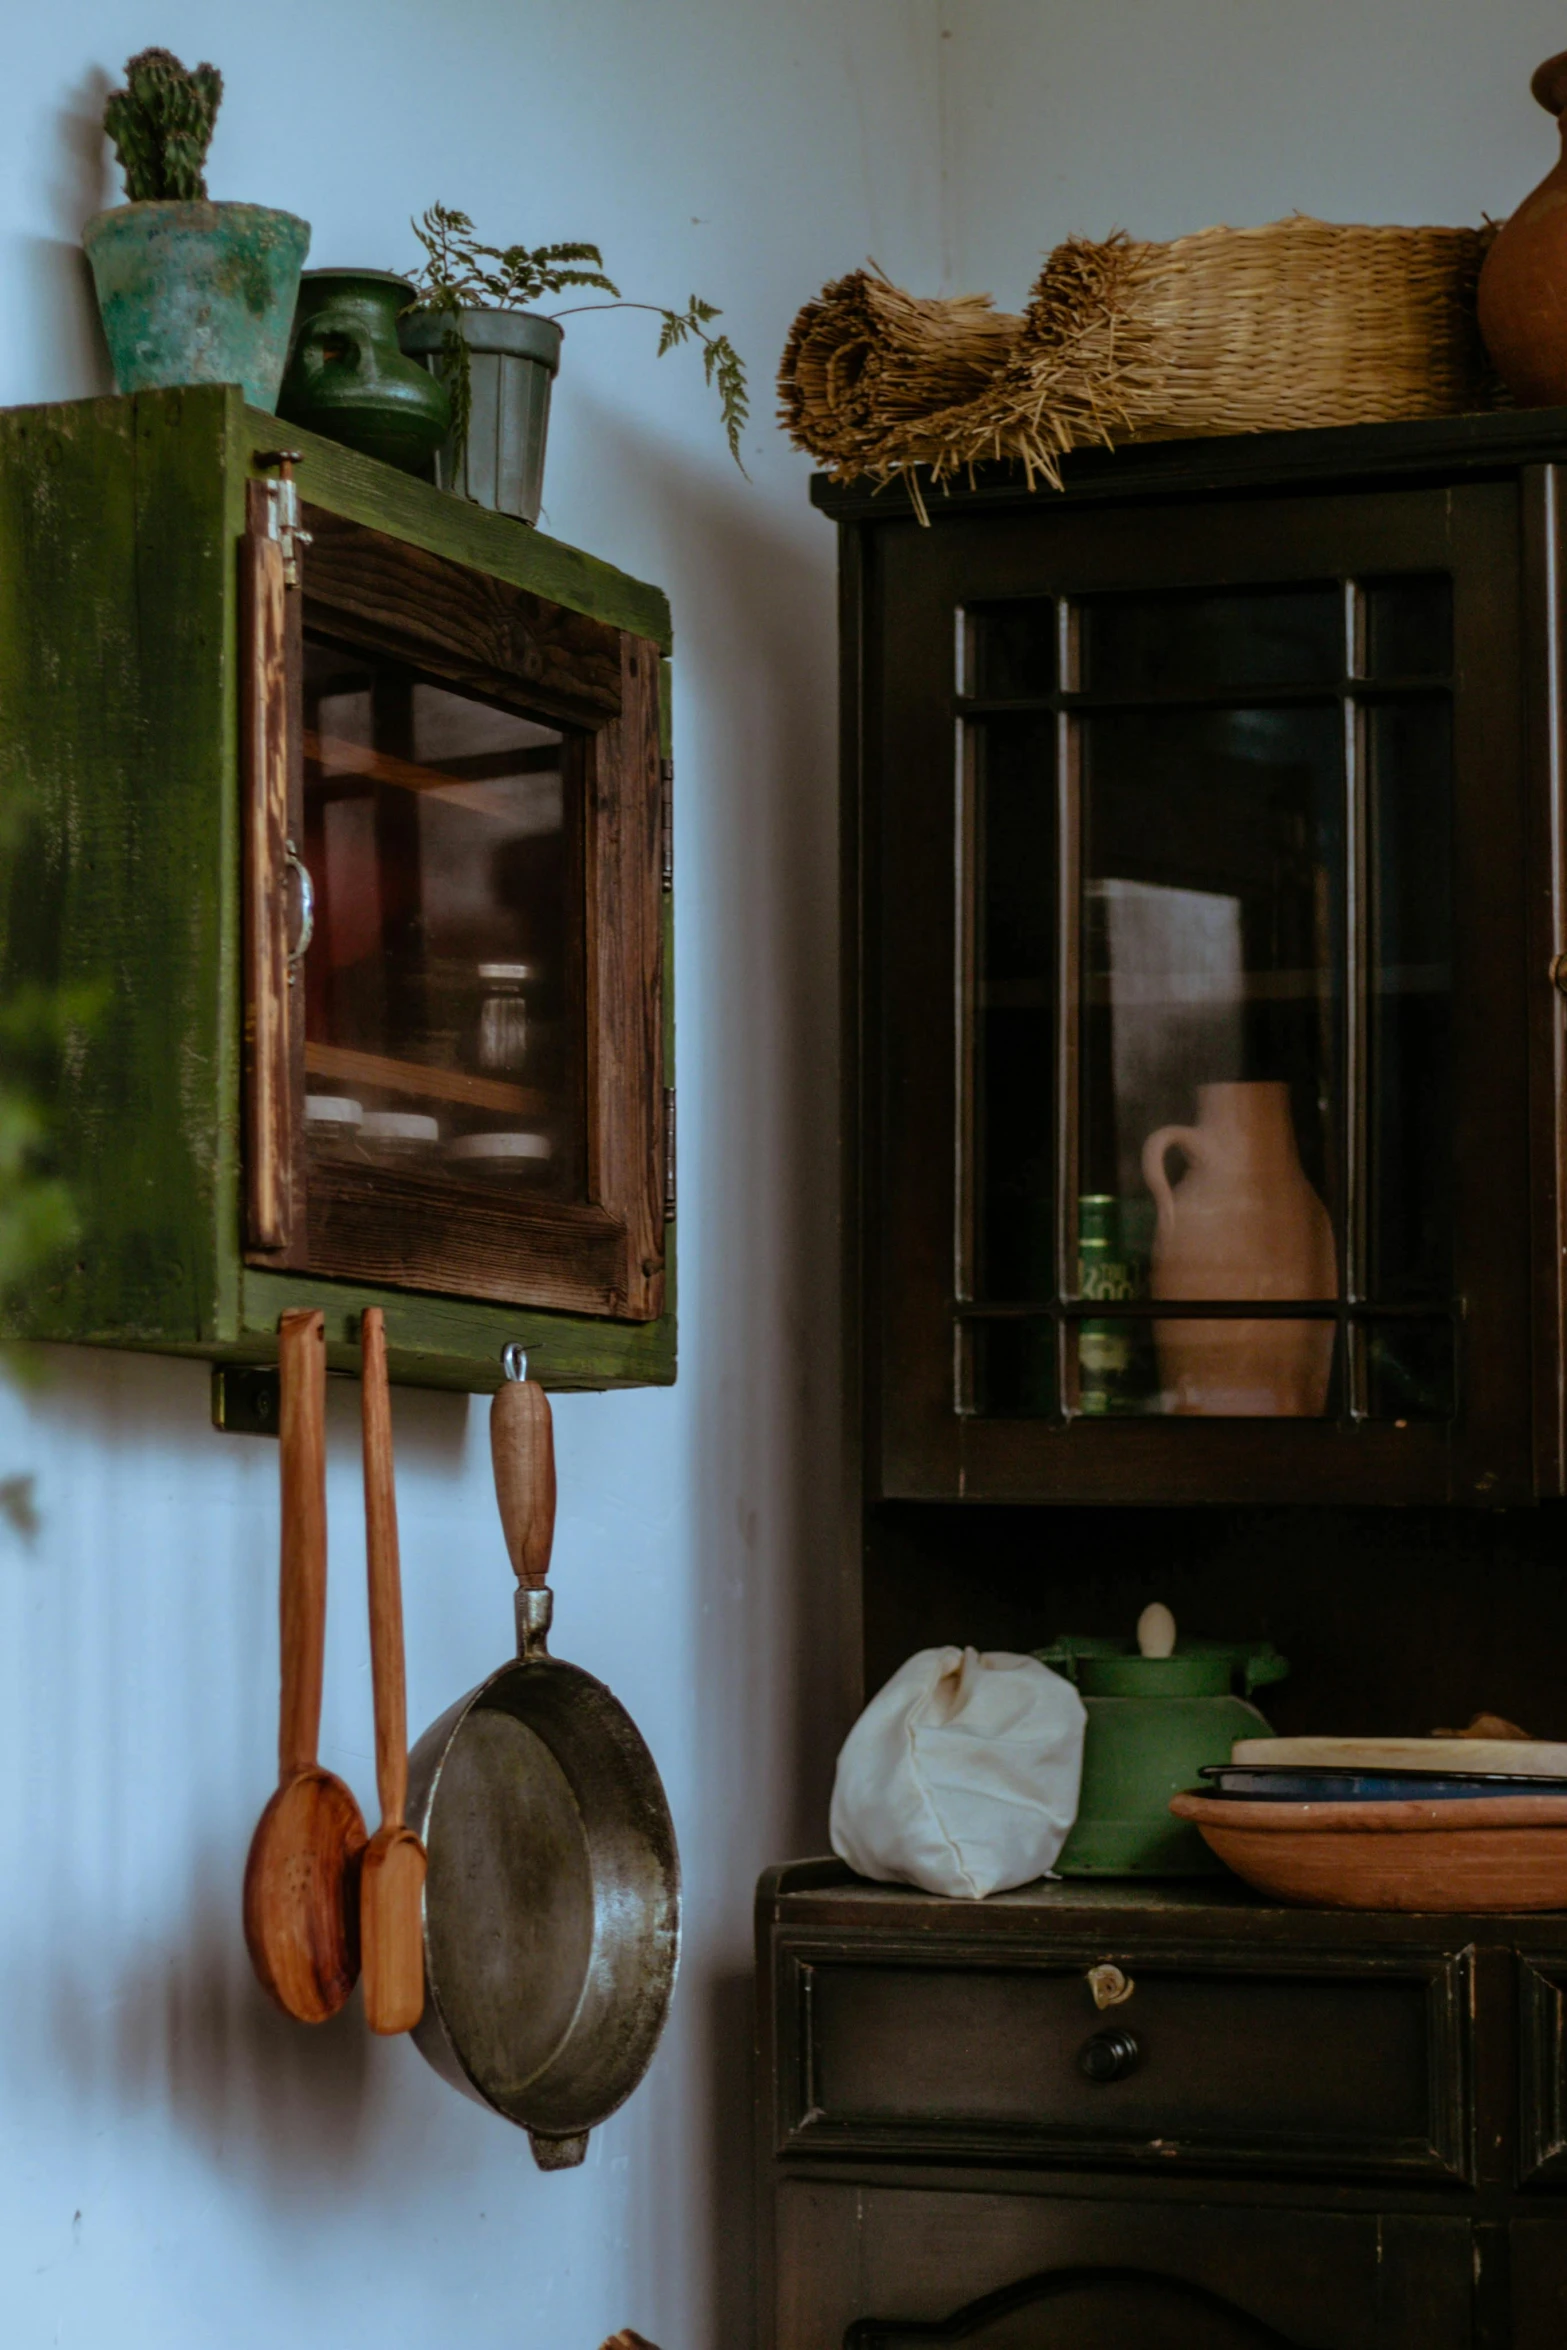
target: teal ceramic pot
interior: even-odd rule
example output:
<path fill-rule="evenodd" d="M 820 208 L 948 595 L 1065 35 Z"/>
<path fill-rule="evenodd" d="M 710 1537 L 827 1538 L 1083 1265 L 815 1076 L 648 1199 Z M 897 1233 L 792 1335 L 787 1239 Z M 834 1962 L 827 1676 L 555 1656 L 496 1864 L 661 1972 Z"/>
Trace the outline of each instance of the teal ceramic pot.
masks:
<path fill-rule="evenodd" d="M 1197 1787 L 1202 1766 L 1229 1762 L 1236 1740 L 1272 1737 L 1271 1727 L 1248 1699 L 1252 1690 L 1284 1678 L 1289 1666 L 1271 1645 L 1183 1641 L 1169 1657 L 1141 1656 L 1112 1641 L 1066 1636 L 1038 1654 L 1042 1661 L 1077 1684 L 1087 1716 L 1078 1811 L 1073 1829 L 1055 1864 L 1062 1876 L 1177 1877 L 1225 1873 L 1195 1827 L 1169 1815 L 1170 1797 Z"/>
<path fill-rule="evenodd" d="M 451 403 L 443 381 L 399 348 L 399 315 L 414 299 L 414 287 L 405 279 L 377 270 L 314 270 L 302 277 L 291 350 L 277 405 L 284 418 L 406 471 L 424 473 L 451 430 Z"/>
<path fill-rule="evenodd" d="M 541 502 L 551 390 L 564 330 L 555 321 L 537 314 L 465 309 L 456 322 L 441 313 L 418 313 L 400 322 L 401 347 L 439 375 L 447 366 L 443 348 L 450 325 L 457 322 L 468 348 L 471 401 L 470 428 L 461 450 L 449 441 L 437 455 L 436 470 L 440 486 L 532 525 L 536 523 Z"/>
<path fill-rule="evenodd" d="M 83 231 L 117 386 L 124 393 L 210 383 L 239 383 L 250 405 L 271 411 L 276 405 L 310 230 L 308 223 L 284 211 L 248 204 L 156 201 L 127 204 L 92 216 Z"/>

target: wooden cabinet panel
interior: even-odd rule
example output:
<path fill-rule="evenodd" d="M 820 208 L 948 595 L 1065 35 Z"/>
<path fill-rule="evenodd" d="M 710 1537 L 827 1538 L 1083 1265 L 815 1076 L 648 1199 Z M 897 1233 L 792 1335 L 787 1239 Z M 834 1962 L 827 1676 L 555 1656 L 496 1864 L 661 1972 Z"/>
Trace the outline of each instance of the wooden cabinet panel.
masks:
<path fill-rule="evenodd" d="M 1263 1961 L 1245 1948 L 1137 1952 L 1133 1998 L 1110 2014 L 1097 2016 L 1083 1979 L 1094 1953 L 1060 1950 L 1001 1965 L 994 1951 L 940 1964 L 913 1950 L 868 1943 L 855 1950 L 785 1946 L 781 1953 L 778 2145 L 804 2153 L 870 2154 L 1299 2172 L 1464 2178 L 1471 2174 L 1467 2045 L 1467 1958 L 1353 1954 Z M 1102 2083 L 1080 2068 L 1084 2046 L 1110 2026 L 1133 2037 L 1137 2056 L 1125 2077 Z"/>
<path fill-rule="evenodd" d="M 1567 1967 L 1518 1956 L 1518 2007 L 1520 2111 L 1518 2169 L 1521 2181 L 1544 2181 L 1557 2186 L 1567 2184 Z"/>
<path fill-rule="evenodd" d="M 470 1390 L 499 1384 L 503 1347 L 517 1342 L 550 1387 L 669 1383 L 675 1370 L 670 1169 L 672 901 L 664 869 L 666 599 L 600 563 L 311 434 L 290 433 L 314 540 L 301 567 L 251 526 L 252 489 L 275 472 L 278 427 L 229 387 L 196 387 L 0 414 L 0 558 L 27 589 L 0 617 L 0 694 L 27 824 L 0 907 L 0 987 L 67 989 L 81 1006 L 53 1088 L 50 1151 L 79 1216 L 79 1240 L 7 1306 L 11 1333 L 256 1364 L 272 1360 L 281 1310 L 320 1307 L 334 1368 L 354 1368 L 363 1307 L 383 1307 L 394 1378 Z M 423 939 L 421 1041 L 405 1055 L 305 1033 L 312 964 L 304 937 L 311 757 L 317 799 L 388 802 L 331 860 L 397 876 L 418 784 L 446 795 L 418 806 L 431 890 L 412 912 L 388 889 L 380 924 Z M 439 752 L 377 757 L 379 734 L 309 746 L 300 717 L 312 639 L 426 671 L 410 690 L 510 724 L 505 777 L 487 741 L 449 770 Z M 576 931 L 569 950 L 538 955 L 558 976 L 529 978 L 529 1041 L 550 1059 L 555 1132 L 510 1058 L 486 1059 L 483 1023 L 530 958 L 527 939 L 493 946 L 484 925 L 549 901 Z M 394 1147 L 344 1148 L 334 1116 L 370 1112 Z M 555 734 L 559 758 L 528 765 L 527 729 Z M 432 1147 L 422 1159 L 398 1153 L 415 1124 Z M 447 856 L 459 827 L 482 840 L 470 856 Z M 317 917 L 329 916 L 332 888 L 318 862 Z M 506 826 L 491 819 L 501 785 L 512 794 Z M 494 883 L 476 914 L 465 883 Z"/>
<path fill-rule="evenodd" d="M 1567 2229 L 1558 2217 L 1516 2220 L 1509 2229 L 1509 2243 L 1514 2321 L 1511 2350 L 1560 2350 L 1567 2337 Z"/>
<path fill-rule="evenodd" d="M 932 2350 L 943 2341 L 973 2344 L 977 2350 L 1261 2350 L 1276 2343 L 1302 2350 L 1467 2350 L 1472 2341 L 1473 2242 L 1464 2219 L 1228 2208 L 1221 2203 L 1104 2202 L 1072 2195 L 1044 2198 L 933 2190 L 835 2187 L 801 2181 L 783 2184 L 778 2201 L 780 2288 L 776 2350 Z"/>

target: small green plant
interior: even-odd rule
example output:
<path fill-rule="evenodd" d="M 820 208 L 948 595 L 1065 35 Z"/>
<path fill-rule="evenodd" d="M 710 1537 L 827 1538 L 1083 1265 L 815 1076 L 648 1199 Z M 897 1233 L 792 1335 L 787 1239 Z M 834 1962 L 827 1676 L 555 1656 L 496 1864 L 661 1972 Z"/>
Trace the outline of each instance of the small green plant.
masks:
<path fill-rule="evenodd" d="M 563 242 L 531 249 L 518 245 L 499 249 L 478 242 L 469 215 L 436 203 L 411 225 L 425 255 L 416 277 L 414 310 L 445 314 L 449 321 L 442 348 L 453 406 L 453 434 L 459 453 L 466 439 L 471 407 L 468 349 L 457 322 L 464 308 L 530 309 L 543 297 L 580 287 L 603 291 L 610 301 L 575 305 L 549 314 L 557 318 L 593 309 L 628 308 L 648 310 L 662 321 L 657 356 L 693 339 L 702 347 L 705 379 L 719 394 L 721 417 L 731 455 L 743 474 L 739 440 L 750 410 L 744 365 L 727 335 L 708 332 L 721 311 L 693 294 L 684 311 L 624 299 L 605 273 L 600 248 L 585 242 Z"/>
<path fill-rule="evenodd" d="M 151 46 L 126 61 L 126 88 L 112 93 L 105 104 L 104 127 L 116 150 L 130 201 L 200 201 L 206 199 L 205 162 L 223 92 L 222 74 L 208 62 L 188 71 L 169 50 Z"/>

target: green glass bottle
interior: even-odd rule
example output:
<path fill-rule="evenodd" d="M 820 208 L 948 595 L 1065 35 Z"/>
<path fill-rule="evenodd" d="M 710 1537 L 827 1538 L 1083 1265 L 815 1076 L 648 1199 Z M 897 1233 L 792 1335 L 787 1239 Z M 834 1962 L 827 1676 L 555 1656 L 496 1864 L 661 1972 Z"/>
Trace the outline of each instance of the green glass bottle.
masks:
<path fill-rule="evenodd" d="M 1079 1200 L 1079 1289 L 1084 1300 L 1129 1303 L 1145 1296 L 1147 1288 L 1147 1245 L 1135 1246 L 1146 1220 L 1137 1214 L 1141 1204 L 1107 1194 L 1083 1194 Z M 1145 1333 L 1133 1319 L 1084 1320 L 1078 1327 L 1079 1410 L 1088 1417 L 1146 1410 L 1149 1385 Z"/>

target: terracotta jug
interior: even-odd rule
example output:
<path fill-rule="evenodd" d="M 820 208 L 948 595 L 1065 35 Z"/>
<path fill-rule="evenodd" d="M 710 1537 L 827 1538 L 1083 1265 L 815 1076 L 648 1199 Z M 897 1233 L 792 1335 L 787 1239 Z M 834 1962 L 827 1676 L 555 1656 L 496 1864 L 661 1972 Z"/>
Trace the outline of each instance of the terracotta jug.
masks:
<path fill-rule="evenodd" d="M 1336 1253 L 1330 1216 L 1301 1168 L 1285 1083 L 1257 1080 L 1199 1086 L 1197 1125 L 1163 1127 L 1148 1138 L 1141 1157 L 1144 1177 L 1158 1204 L 1149 1294 L 1160 1300 L 1331 1299 L 1337 1295 Z M 1172 1412 L 1232 1416 L 1317 1416 L 1325 1408 L 1334 1344 L 1333 1323 L 1300 1320 L 1155 1322 L 1162 1387 Z M 1188 1170 L 1172 1188 L 1165 1157 L 1173 1147 L 1185 1154 Z"/>
<path fill-rule="evenodd" d="M 1531 94 L 1563 124 L 1563 153 L 1552 172 L 1517 207 L 1498 234 L 1482 269 L 1478 290 L 1479 324 L 1490 358 L 1515 399 L 1522 407 L 1567 404 L 1567 112 L 1567 51 L 1543 62 L 1531 79 Z"/>

